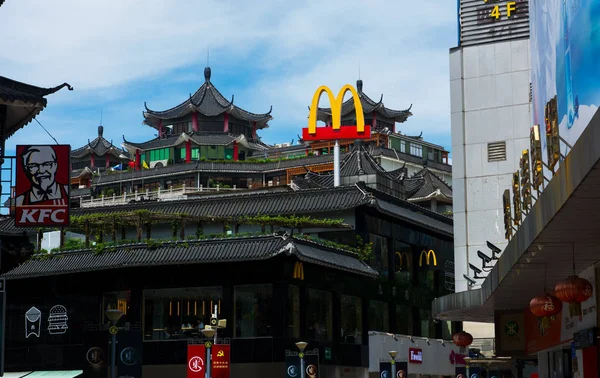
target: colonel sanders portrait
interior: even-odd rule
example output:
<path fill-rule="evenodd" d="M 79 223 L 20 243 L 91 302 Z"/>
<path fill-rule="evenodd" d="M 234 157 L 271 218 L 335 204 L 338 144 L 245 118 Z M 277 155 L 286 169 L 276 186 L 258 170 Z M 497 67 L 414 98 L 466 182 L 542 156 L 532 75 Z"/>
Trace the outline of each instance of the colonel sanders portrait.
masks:
<path fill-rule="evenodd" d="M 16 206 L 25 206 L 33 204 L 41 205 L 45 202 L 49 205 L 67 205 L 69 200 L 68 196 L 69 190 L 69 186 L 56 182 L 56 174 L 58 167 L 58 163 L 55 150 L 50 146 L 28 146 L 22 152 L 19 157 L 24 173 L 32 186 L 26 191 L 17 195 L 16 202 Z"/>

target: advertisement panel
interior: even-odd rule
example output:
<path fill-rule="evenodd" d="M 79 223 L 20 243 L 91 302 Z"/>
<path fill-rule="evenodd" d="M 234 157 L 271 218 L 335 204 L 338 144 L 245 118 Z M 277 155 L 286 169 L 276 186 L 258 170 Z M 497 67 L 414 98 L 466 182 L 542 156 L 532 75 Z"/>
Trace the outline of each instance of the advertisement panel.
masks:
<path fill-rule="evenodd" d="M 539 125 L 542 133 L 552 126 L 552 122 L 547 123 L 546 119 L 549 114 L 554 118 L 553 113 L 557 112 L 557 123 L 559 135 L 573 145 L 588 125 L 600 105 L 600 65 L 596 64 L 600 51 L 600 38 L 597 37 L 596 26 L 600 18 L 600 0 L 536 0 L 530 2 L 533 115 L 533 123 Z M 546 150 L 547 138 L 542 136 L 542 149 Z M 561 142 L 561 152 L 565 155 L 566 145 Z M 552 101 L 556 96 L 556 103 Z"/>
<path fill-rule="evenodd" d="M 70 145 L 17 145 L 16 150 L 17 158 L 16 173 L 15 222 L 16 226 L 26 227 L 37 226 L 65 226 L 69 224 L 70 165 Z"/>
<path fill-rule="evenodd" d="M 217 344 L 213 346 L 211 352 L 212 360 L 211 358 L 212 366 L 212 378 L 230 378 L 230 345 L 221 344 Z"/>
<path fill-rule="evenodd" d="M 83 366 L 84 373 L 86 377 L 95 378 L 105 378 L 107 375 L 110 356 L 108 340 L 109 338 L 105 330 L 97 330 L 93 331 L 87 330 L 84 333 L 84 347 L 85 355 L 83 357 L 84 361 Z M 33 320 L 37 321 L 40 317 L 37 317 Z"/>
<path fill-rule="evenodd" d="M 401 362 L 395 362 L 396 368 L 396 377 L 392 377 L 391 370 L 392 372 L 391 362 L 380 362 L 380 378 L 408 378 L 407 364 L 406 360 Z"/>
<path fill-rule="evenodd" d="M 511 356 L 523 354 L 525 353 L 526 346 L 525 335 L 525 316 L 523 311 L 510 311 L 505 312 L 495 312 L 495 333 L 497 341 L 496 346 L 496 354 L 499 356 Z"/>
<path fill-rule="evenodd" d="M 303 355 L 304 357 L 304 376 L 307 378 L 319 378 L 319 351 L 316 347 L 315 349 L 306 351 Z M 286 362 L 286 378 L 299 378 L 302 376 L 301 372 L 299 352 L 286 350 L 285 354 Z"/>
<path fill-rule="evenodd" d="M 193 344 L 188 344 L 187 351 L 187 378 L 204 378 L 206 373 L 206 347 L 202 344 L 195 345 Z"/>
<path fill-rule="evenodd" d="M 142 340 L 143 336 L 141 330 L 119 330 L 117 337 L 118 342 L 117 345 L 117 369 L 119 377 L 140 378 L 142 377 Z"/>

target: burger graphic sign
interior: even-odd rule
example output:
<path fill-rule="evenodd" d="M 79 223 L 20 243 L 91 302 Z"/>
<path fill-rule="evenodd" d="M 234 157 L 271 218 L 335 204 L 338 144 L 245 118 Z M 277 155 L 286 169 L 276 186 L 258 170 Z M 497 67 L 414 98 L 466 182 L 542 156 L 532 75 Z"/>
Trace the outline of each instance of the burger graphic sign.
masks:
<path fill-rule="evenodd" d="M 50 310 L 48 320 L 48 332 L 53 335 L 66 333 L 68 326 L 68 320 L 67 311 L 65 307 L 61 305 L 54 305 Z"/>

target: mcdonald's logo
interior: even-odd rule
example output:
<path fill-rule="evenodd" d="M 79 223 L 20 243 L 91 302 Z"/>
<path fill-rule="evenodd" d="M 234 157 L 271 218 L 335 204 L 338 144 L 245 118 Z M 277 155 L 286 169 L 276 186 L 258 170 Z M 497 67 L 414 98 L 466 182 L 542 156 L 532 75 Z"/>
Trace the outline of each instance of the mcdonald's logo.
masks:
<path fill-rule="evenodd" d="M 433 261 L 433 266 L 437 266 L 437 260 L 435 252 L 432 250 L 428 250 L 430 251 L 423 250 L 420 255 L 419 260 L 419 266 L 422 267 L 423 265 L 423 257 L 425 257 L 425 261 L 428 266 L 430 265 L 431 259 L 432 257 Z"/>
<path fill-rule="evenodd" d="M 409 257 L 407 253 L 405 252 L 400 252 L 396 251 L 395 254 L 395 262 L 396 272 L 401 271 L 404 269 L 408 269 L 409 267 Z"/>
<path fill-rule="evenodd" d="M 308 127 L 303 129 L 303 140 L 329 140 L 352 139 L 369 139 L 371 136 L 371 130 L 370 125 L 365 125 L 363 107 L 357 92 L 351 85 L 347 84 L 342 87 L 336 98 L 330 88 L 326 86 L 319 87 L 313 96 L 310 108 L 308 120 Z M 317 115 L 320 98 L 323 93 L 327 94 L 331 107 L 332 127 L 325 127 L 317 128 Z M 355 106 L 356 126 L 342 126 L 341 122 L 343 99 L 346 92 L 350 92 Z"/>
<path fill-rule="evenodd" d="M 304 273 L 303 266 L 302 262 L 299 262 L 297 261 L 294 266 L 293 274 L 293 278 L 295 279 L 304 280 Z"/>

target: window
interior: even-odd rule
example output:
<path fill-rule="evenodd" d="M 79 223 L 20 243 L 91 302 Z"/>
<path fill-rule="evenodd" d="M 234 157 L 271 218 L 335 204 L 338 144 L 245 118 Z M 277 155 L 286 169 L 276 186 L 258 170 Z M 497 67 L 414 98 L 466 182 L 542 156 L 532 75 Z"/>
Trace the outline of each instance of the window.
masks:
<path fill-rule="evenodd" d="M 261 337 L 272 336 L 272 285 L 268 284 L 262 285 L 253 285 L 237 286 L 234 288 L 235 292 L 235 325 L 234 323 L 236 337 Z"/>
<path fill-rule="evenodd" d="M 199 158 L 199 148 L 192 148 L 191 153 L 192 151 L 192 156 L 190 157 L 194 160 L 198 160 Z"/>
<path fill-rule="evenodd" d="M 401 284 L 407 284 L 411 281 L 413 261 L 412 248 L 410 245 L 402 243 L 398 241 L 394 240 L 394 274 L 397 282 Z"/>
<path fill-rule="evenodd" d="M 374 331 L 389 332 L 389 315 L 388 304 L 385 302 L 371 300 L 369 304 L 369 330 Z"/>
<path fill-rule="evenodd" d="M 217 315 L 221 314 L 221 307 L 222 291 L 220 287 L 208 287 L 204 288 L 185 288 L 150 290 L 144 291 L 144 340 L 162 340 L 185 339 L 192 337 L 202 337 L 200 331 L 209 321 L 216 307 Z"/>
<path fill-rule="evenodd" d="M 423 157 L 422 146 L 417 144 L 411 143 L 410 146 L 410 154 L 414 156 Z"/>
<path fill-rule="evenodd" d="M 400 334 L 407 335 L 411 335 L 414 333 L 413 328 L 413 321 L 412 310 L 409 306 L 396 305 L 396 326 L 395 333 Z"/>
<path fill-rule="evenodd" d="M 300 296 L 299 287 L 290 285 L 288 288 L 288 335 L 290 338 L 294 338 L 298 339 L 300 336 Z"/>
<path fill-rule="evenodd" d="M 347 295 L 341 295 L 341 336 L 342 342 L 354 344 L 361 344 L 362 332 L 362 303 L 361 298 Z"/>
<path fill-rule="evenodd" d="M 406 141 L 402 140 L 400 142 L 400 152 L 404 153 L 408 152 L 406 150 Z"/>
<path fill-rule="evenodd" d="M 369 241 L 373 243 L 373 248 L 374 258 L 372 264 L 374 269 L 376 270 L 385 277 L 389 276 L 388 275 L 388 266 L 389 268 L 388 259 L 388 239 L 384 237 L 374 234 L 369 234 Z"/>
<path fill-rule="evenodd" d="M 128 321 L 127 316 L 130 306 L 130 299 L 131 291 L 119 291 L 117 292 L 112 292 L 104 293 L 103 298 L 103 310 L 114 309 L 118 309 L 123 312 L 123 316 L 120 320 L 121 325 L 122 324 Z M 103 323 L 107 323 L 109 321 L 103 311 Z"/>
<path fill-rule="evenodd" d="M 426 310 L 420 310 L 421 335 L 419 336 L 424 337 L 435 338 L 435 329 L 431 316 L 431 312 Z"/>
<path fill-rule="evenodd" d="M 442 333 L 442 339 L 447 340 L 451 340 L 452 338 L 453 333 L 452 330 L 452 322 L 450 321 L 441 321 Z"/>
<path fill-rule="evenodd" d="M 498 142 L 488 143 L 487 147 L 488 149 L 488 162 L 502 161 L 506 160 L 506 141 L 501 141 L 503 142 Z"/>
<path fill-rule="evenodd" d="M 332 329 L 332 293 L 313 289 L 308 289 L 307 318 L 308 337 L 312 340 L 333 340 Z"/>

